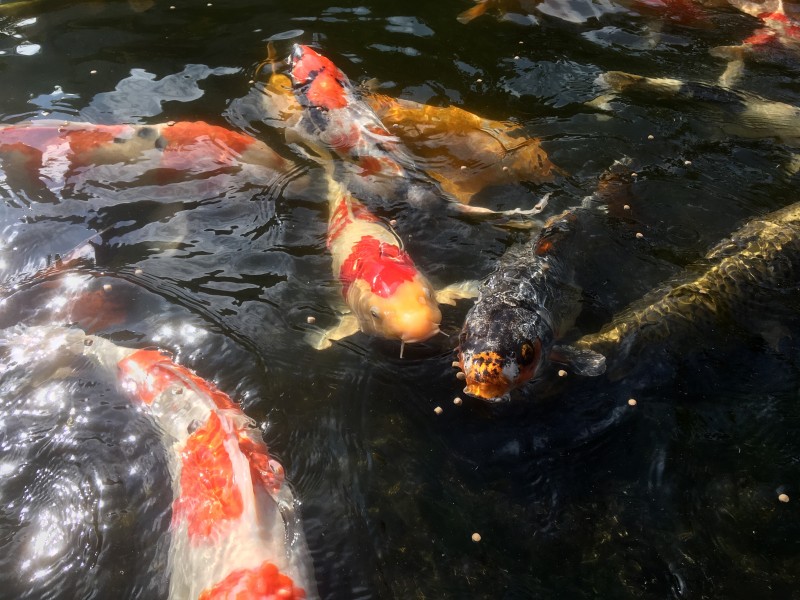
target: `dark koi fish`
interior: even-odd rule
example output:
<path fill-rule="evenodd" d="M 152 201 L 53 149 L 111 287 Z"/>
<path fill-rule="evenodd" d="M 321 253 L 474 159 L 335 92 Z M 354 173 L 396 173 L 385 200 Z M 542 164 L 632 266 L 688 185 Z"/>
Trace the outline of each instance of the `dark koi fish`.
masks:
<path fill-rule="evenodd" d="M 20 330 L 6 339 L 15 349 L 11 357 L 18 362 L 29 352 L 40 361 L 51 355 L 61 361 L 66 355 L 89 358 L 109 373 L 159 424 L 169 453 L 174 495 L 170 550 L 170 598 L 203 600 L 284 598 L 294 599 L 316 596 L 303 530 L 296 509 L 296 502 L 285 480 L 282 466 L 272 458 L 253 423 L 225 393 L 159 351 L 126 348 L 99 337 L 87 335 L 81 329 L 41 325 Z"/>
<path fill-rule="evenodd" d="M 544 363 L 550 359 L 569 362 L 580 375 L 598 375 L 604 371 L 605 359 L 596 352 L 554 345 L 571 323 L 580 300 L 580 292 L 569 283 L 572 279 L 568 248 L 572 246 L 582 211 L 565 211 L 549 220 L 542 231 L 530 243 L 514 247 L 504 255 L 495 271 L 481 285 L 477 301 L 468 313 L 459 340 L 458 359 L 466 381 L 465 393 L 486 400 L 506 399 L 511 391 L 533 378 Z"/>
<path fill-rule="evenodd" d="M 665 339 L 691 333 L 694 340 L 701 339 L 704 333 L 724 328 L 725 322 L 753 314 L 746 309 L 761 300 L 782 293 L 796 294 L 800 275 L 800 202 L 785 208 L 752 220 L 709 251 L 693 277 L 656 291 L 643 301 L 624 311 L 598 333 L 584 336 L 575 343 L 578 348 L 602 353 L 617 360 L 636 354 L 638 348 Z"/>

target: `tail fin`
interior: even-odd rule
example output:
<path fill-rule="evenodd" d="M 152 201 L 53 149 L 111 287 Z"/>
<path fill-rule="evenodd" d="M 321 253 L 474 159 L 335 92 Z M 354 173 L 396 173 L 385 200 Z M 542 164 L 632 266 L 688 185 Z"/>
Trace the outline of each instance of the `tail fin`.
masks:
<path fill-rule="evenodd" d="M 485 13 L 488 7 L 488 0 L 478 0 L 478 3 L 474 6 L 458 15 L 457 19 L 461 24 L 466 24 Z"/>

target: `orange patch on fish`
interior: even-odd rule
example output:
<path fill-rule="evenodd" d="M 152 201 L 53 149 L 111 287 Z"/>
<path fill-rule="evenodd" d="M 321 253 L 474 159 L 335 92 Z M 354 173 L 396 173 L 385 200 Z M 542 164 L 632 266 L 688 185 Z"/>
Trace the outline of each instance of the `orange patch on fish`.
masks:
<path fill-rule="evenodd" d="M 190 435 L 181 453 L 182 465 L 180 476 L 180 496 L 175 500 L 173 520 L 187 522 L 189 540 L 195 542 L 201 542 L 206 538 L 223 531 L 228 522 L 239 518 L 243 511 L 243 501 L 241 492 L 234 478 L 232 461 L 225 444 L 229 439 L 217 414 L 212 412 L 207 422 Z"/>
<path fill-rule="evenodd" d="M 80 129 L 68 130 L 67 137 L 72 153 L 77 156 L 87 153 L 101 146 L 111 143 L 121 134 L 126 132 L 129 128 L 128 126 L 101 126 L 93 129 Z"/>
<path fill-rule="evenodd" d="M 181 121 L 161 129 L 161 136 L 169 143 L 166 150 L 177 149 L 194 145 L 205 140 L 211 140 L 224 146 L 234 152 L 240 154 L 256 142 L 254 137 L 201 121 L 193 122 L 185 122 Z"/>
<path fill-rule="evenodd" d="M 169 371 L 161 369 L 155 369 L 154 366 L 170 359 L 160 351 L 152 350 L 139 350 L 119 362 L 118 366 L 121 377 L 134 387 L 133 392 L 137 397 L 147 404 L 151 404 L 162 392 L 170 386 L 181 382 L 177 376 Z"/>
<path fill-rule="evenodd" d="M 265 600 L 273 598 L 277 599 L 296 600 L 306 598 L 305 590 L 295 587 L 293 580 L 288 576 L 280 572 L 277 566 L 270 562 L 266 561 L 254 569 L 243 569 L 234 571 L 210 589 L 204 590 L 197 600 Z"/>
<path fill-rule="evenodd" d="M 347 81 L 346 77 L 329 59 L 320 55 L 308 46 L 297 46 L 301 56 L 293 62 L 292 75 L 295 81 L 300 84 L 310 84 L 306 94 L 311 105 L 330 109 L 343 108 L 347 106 L 346 92 L 342 82 Z"/>
<path fill-rule="evenodd" d="M 471 395 L 486 399 L 501 397 L 510 391 L 512 383 L 505 376 L 503 372 L 503 358 L 495 351 L 485 351 L 473 355 L 469 364 L 465 365 L 462 357 L 461 365 L 466 377 L 466 384 L 465 391 Z"/>
<path fill-rule="evenodd" d="M 248 460 L 254 480 L 260 481 L 265 489 L 270 493 L 275 493 L 280 489 L 284 482 L 285 473 L 282 466 L 270 457 L 266 445 L 262 441 L 256 440 L 240 431 L 238 435 L 238 444 L 241 451 Z"/>

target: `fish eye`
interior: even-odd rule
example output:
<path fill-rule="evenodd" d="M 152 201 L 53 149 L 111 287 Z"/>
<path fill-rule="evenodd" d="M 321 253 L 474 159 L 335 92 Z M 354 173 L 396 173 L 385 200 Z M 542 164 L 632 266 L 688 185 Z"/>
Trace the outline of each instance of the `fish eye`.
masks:
<path fill-rule="evenodd" d="M 375 318 L 380 320 L 381 316 L 379 309 L 374 306 L 370 308 L 370 314 Z"/>

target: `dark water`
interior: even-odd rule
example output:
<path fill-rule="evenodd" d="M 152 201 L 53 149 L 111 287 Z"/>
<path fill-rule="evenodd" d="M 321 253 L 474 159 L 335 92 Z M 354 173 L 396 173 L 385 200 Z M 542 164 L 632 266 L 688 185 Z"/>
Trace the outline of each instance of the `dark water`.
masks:
<path fill-rule="evenodd" d="M 69 250 L 99 230 L 104 232 L 90 287 L 113 286 L 91 327 L 121 345 L 160 345 L 242 402 L 283 464 L 299 498 L 320 595 L 329 598 L 800 598 L 800 437 L 797 294 L 757 308 L 745 323 L 684 345 L 652 347 L 626 379 L 558 377 L 553 369 L 501 406 L 468 399 L 452 405 L 461 388 L 449 364 L 468 302 L 444 311 L 444 335 L 400 354 L 397 344 L 358 335 L 318 354 L 303 342 L 309 314 L 321 325 L 333 324 L 337 293 L 324 247 L 327 210 L 325 197 L 301 178 L 225 176 L 161 185 L 134 172 L 56 189 L 20 181 L 11 165 L 4 165 L 0 193 L 1 259 L 6 279 Z M 701 10 L 702 19 L 667 18 L 652 9 L 603 3 L 597 17 L 578 23 L 538 15 L 537 26 L 485 16 L 465 26 L 454 19 L 470 2 L 330 4 L 315 2 L 76 2 L 0 3 L 0 122 L 13 123 L 42 116 L 107 123 L 147 123 L 198 119 L 251 131 L 312 175 L 315 169 L 246 109 L 254 66 L 264 58 L 267 38 L 296 29 L 305 43 L 314 43 L 355 81 L 377 77 L 388 94 L 440 105 L 454 104 L 487 117 L 518 120 L 570 176 L 555 189 L 547 213 L 577 204 L 614 160 L 631 156 L 639 175 L 627 201 L 632 210 L 611 209 L 572 251 L 587 298 L 576 333 L 593 332 L 624 306 L 682 270 L 747 219 L 797 201 L 797 177 L 788 166 L 795 149 L 768 136 L 732 137 L 723 126 L 733 116 L 718 107 L 639 96 L 618 98 L 607 113 L 584 104 L 602 92 L 595 79 L 607 69 L 714 82 L 725 67 L 708 49 L 737 43 L 754 30 L 757 21 L 729 7 Z M 165 543 L 170 489 L 158 436 L 145 419 L 88 367 L 60 377 L 53 393 L 31 373 L 3 372 L 0 427 L 0 598 L 160 598 L 166 595 Z M 399 207 L 398 229 L 419 266 L 439 285 L 485 276 L 507 246 L 526 234 Z M 800 89 L 792 65 L 748 64 L 741 87 L 772 99 L 797 105 Z M 0 326 L 59 320 L 47 282 L 22 289 L 3 303 Z M 532 206 L 537 195 L 528 185 L 486 189 L 479 201 L 488 206 Z"/>

